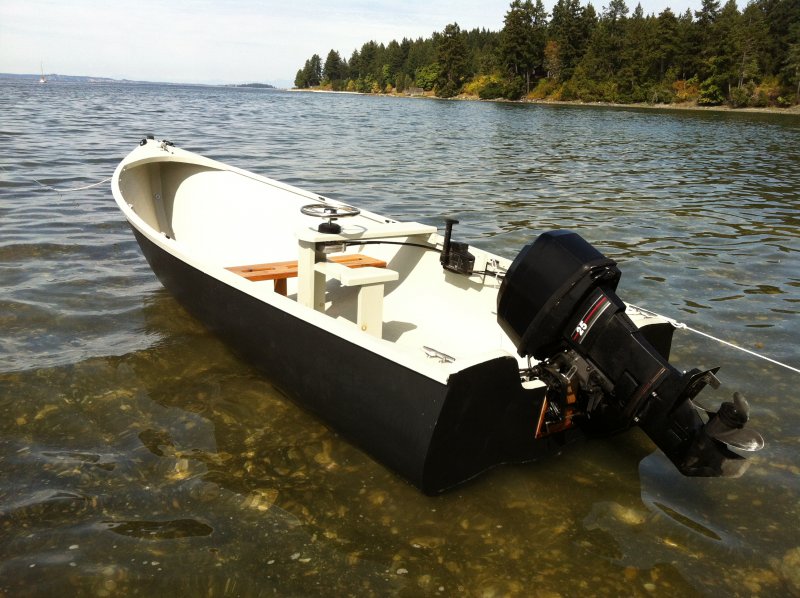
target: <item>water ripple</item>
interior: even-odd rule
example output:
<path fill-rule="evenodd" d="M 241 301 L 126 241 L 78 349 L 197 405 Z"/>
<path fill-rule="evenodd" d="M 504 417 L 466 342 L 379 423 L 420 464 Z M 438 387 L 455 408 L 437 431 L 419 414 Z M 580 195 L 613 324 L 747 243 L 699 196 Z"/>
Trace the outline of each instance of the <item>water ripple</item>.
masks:
<path fill-rule="evenodd" d="M 798 559 L 797 379 L 680 330 L 672 354 L 679 367 L 722 367 L 726 387 L 708 394 L 710 404 L 728 398 L 732 387 L 750 395 L 754 419 L 768 443 L 741 481 L 682 479 L 637 432 L 575 448 L 546 463 L 498 470 L 457 492 L 434 499 L 422 496 L 278 394 L 180 309 L 155 280 L 105 186 L 70 192 L 109 177 L 119 161 L 147 133 L 167 138 L 190 150 L 391 216 L 440 225 L 445 215 L 458 215 L 457 237 L 510 257 L 545 228 L 574 228 L 620 264 L 622 298 L 682 318 L 697 327 L 798 366 L 797 339 L 800 334 L 800 158 L 796 150 L 800 118 L 769 115 L 455 102 L 176 86 L 1 83 L 0 94 L 5 150 L 0 159 L 0 463 L 0 593 L 55 593 L 69 587 L 79 594 L 278 594 L 407 595 L 520 595 L 526 593 L 636 595 L 797 594 L 792 570 Z"/>

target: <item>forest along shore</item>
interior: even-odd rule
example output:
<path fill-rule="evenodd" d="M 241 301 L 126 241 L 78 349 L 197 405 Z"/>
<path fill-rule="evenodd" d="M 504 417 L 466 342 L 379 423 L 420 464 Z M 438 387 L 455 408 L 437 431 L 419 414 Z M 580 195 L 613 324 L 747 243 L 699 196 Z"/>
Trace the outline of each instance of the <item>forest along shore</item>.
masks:
<path fill-rule="evenodd" d="M 424 91 L 445 99 L 465 94 L 483 99 L 577 101 L 584 103 L 725 106 L 736 108 L 787 108 L 800 103 L 800 3 L 796 0 L 752 0 L 740 11 L 735 0 L 702 0 L 700 10 L 674 14 L 668 7 L 658 14 L 645 14 L 640 3 L 631 12 L 625 0 L 612 0 L 598 12 L 590 1 L 557 0 L 549 14 L 541 0 L 512 0 L 505 16 L 503 28 L 498 32 L 482 29 L 463 30 L 454 22 L 427 38 L 393 40 L 386 45 L 368 40 L 348 58 L 331 48 L 325 60 L 315 53 L 297 73 L 294 84 L 298 88 L 324 87 L 332 90 L 382 94 Z"/>

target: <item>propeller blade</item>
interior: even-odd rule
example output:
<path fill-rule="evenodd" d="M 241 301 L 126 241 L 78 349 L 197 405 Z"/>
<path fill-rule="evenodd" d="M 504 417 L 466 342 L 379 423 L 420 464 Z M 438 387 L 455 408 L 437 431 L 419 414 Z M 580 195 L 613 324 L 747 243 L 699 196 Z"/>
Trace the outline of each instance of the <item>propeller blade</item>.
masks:
<path fill-rule="evenodd" d="M 696 399 L 690 399 L 690 403 L 696 408 L 701 411 L 707 414 L 712 415 L 716 412 L 708 408 L 702 404 L 695 398 Z"/>
<path fill-rule="evenodd" d="M 765 446 L 765 442 L 762 436 L 756 431 L 744 428 L 728 428 L 730 429 L 708 434 L 709 436 L 730 446 L 745 451 L 752 452 L 760 450 Z"/>
<path fill-rule="evenodd" d="M 749 405 L 746 398 L 736 391 L 733 395 L 733 402 L 724 402 L 716 413 L 709 412 L 710 418 L 706 425 L 706 434 L 710 437 L 738 449 L 746 451 L 757 451 L 764 447 L 763 437 L 757 432 L 743 428 L 749 418 Z"/>

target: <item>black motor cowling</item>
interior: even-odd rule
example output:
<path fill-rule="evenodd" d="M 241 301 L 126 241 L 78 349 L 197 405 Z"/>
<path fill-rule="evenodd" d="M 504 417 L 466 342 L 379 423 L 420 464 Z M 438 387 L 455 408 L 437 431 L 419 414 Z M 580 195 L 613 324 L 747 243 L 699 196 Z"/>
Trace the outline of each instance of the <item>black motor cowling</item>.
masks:
<path fill-rule="evenodd" d="M 520 355 L 544 359 L 556 352 L 563 342 L 563 331 L 578 306 L 593 289 L 604 287 L 613 294 L 621 275 L 614 261 L 604 256 L 576 233 L 562 230 L 544 233 L 533 243 L 526 245 L 520 252 L 507 272 L 498 295 L 498 319 L 501 326 L 517 346 Z"/>
<path fill-rule="evenodd" d="M 515 344 L 520 355 L 535 358 L 541 362 L 532 370 L 533 375 L 542 379 L 554 394 L 575 397 L 585 418 L 584 424 L 594 430 L 612 430 L 635 424 L 640 426 L 685 475 L 737 475 L 743 471 L 747 461 L 707 433 L 706 425 L 691 401 L 706 384 L 719 385 L 713 371 L 679 372 L 651 345 L 625 312 L 625 305 L 615 293 L 621 274 L 614 261 L 606 257 L 576 233 L 562 230 L 544 233 L 534 242 L 523 248 L 507 272 L 498 295 L 498 322 Z"/>

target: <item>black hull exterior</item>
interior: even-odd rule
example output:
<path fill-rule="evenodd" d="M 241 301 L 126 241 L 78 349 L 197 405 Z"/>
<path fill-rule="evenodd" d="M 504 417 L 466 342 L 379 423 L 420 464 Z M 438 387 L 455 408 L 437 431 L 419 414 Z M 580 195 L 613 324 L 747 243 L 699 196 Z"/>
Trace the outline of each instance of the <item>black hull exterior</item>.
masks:
<path fill-rule="evenodd" d="M 544 387 L 528 390 L 520 385 L 517 360 L 509 356 L 487 361 L 453 374 L 446 386 L 226 284 L 176 258 L 131 227 L 150 266 L 165 288 L 191 313 L 253 365 L 259 368 L 278 389 L 427 494 L 439 493 L 501 463 L 529 461 L 555 451 L 579 434 L 571 429 L 536 441 L 534 431 L 545 392 Z"/>

